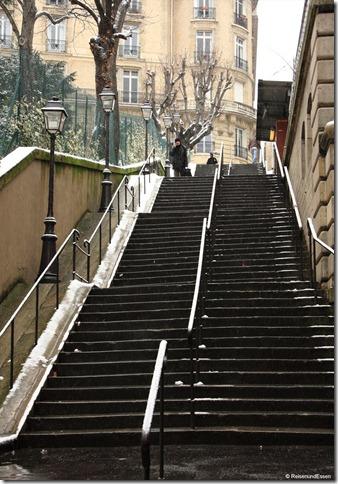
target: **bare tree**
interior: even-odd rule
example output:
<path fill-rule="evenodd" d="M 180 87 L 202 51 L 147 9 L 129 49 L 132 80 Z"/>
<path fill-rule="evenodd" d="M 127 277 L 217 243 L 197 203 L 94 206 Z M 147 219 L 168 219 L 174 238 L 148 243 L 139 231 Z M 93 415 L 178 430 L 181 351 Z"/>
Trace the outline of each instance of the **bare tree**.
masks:
<path fill-rule="evenodd" d="M 33 96 L 33 69 L 32 65 L 33 43 L 34 29 L 36 21 L 41 17 L 47 17 L 51 23 L 56 24 L 61 22 L 70 15 L 54 18 L 48 11 L 38 11 L 36 4 L 36 0 L 0 0 L 0 7 L 6 15 L 11 25 L 19 47 L 20 75 L 20 95 L 31 101 Z"/>
<path fill-rule="evenodd" d="M 158 130 L 162 132 L 162 123 L 161 116 L 167 112 L 178 106 L 182 117 L 182 121 L 179 128 L 176 132 L 187 148 L 191 149 L 204 137 L 211 133 L 215 120 L 222 113 L 222 104 L 226 91 L 232 87 L 232 79 L 229 67 L 220 67 L 217 56 L 201 56 L 196 59 L 196 64 L 190 68 L 190 77 L 193 93 L 192 99 L 188 98 L 187 75 L 187 62 L 185 57 L 179 61 L 161 66 L 164 82 L 164 92 L 159 99 L 156 89 L 156 72 L 147 70 L 146 91 L 148 98 L 152 105 L 155 124 Z"/>
<path fill-rule="evenodd" d="M 119 109 L 117 83 L 116 68 L 116 62 L 119 39 L 125 39 L 133 34 L 130 32 L 126 34 L 121 33 L 127 11 L 130 4 L 130 0 L 70 0 L 71 4 L 85 11 L 94 21 L 97 27 L 97 36 L 91 38 L 89 42 L 90 48 L 94 58 L 95 66 L 95 75 L 96 95 L 99 100 L 99 95 L 105 86 L 110 86 L 117 96 L 117 100 L 114 111 L 114 143 L 115 159 L 118 159 L 120 137 L 119 120 Z"/>

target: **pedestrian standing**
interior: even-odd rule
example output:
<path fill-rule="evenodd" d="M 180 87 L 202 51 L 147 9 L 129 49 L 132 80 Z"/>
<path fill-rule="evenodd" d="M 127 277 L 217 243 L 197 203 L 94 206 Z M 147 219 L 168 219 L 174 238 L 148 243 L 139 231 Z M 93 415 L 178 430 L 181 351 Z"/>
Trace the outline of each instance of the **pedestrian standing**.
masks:
<path fill-rule="evenodd" d="M 212 152 L 211 151 L 210 156 L 207 161 L 207 164 L 217 164 L 217 160 L 214 156 Z"/>
<path fill-rule="evenodd" d="M 172 149 L 169 153 L 173 168 L 175 177 L 181 176 L 185 176 L 185 171 L 188 165 L 187 152 L 186 148 L 182 144 L 180 138 L 176 138 L 174 145 Z"/>

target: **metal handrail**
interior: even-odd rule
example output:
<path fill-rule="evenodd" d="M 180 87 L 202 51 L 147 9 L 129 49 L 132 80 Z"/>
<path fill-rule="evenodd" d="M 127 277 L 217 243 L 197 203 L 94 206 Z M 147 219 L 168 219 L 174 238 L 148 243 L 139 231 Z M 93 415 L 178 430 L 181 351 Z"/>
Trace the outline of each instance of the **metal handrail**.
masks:
<path fill-rule="evenodd" d="M 293 207 L 295 214 L 299 230 L 303 230 L 303 226 L 299 211 L 298 206 L 294 192 L 288 170 L 286 166 L 284 166 L 285 175 L 287 182 L 288 188 L 292 202 Z"/>
<path fill-rule="evenodd" d="M 228 168 L 228 176 L 230 176 L 230 174 L 232 166 L 232 159 L 231 157 L 230 162 Z"/>
<path fill-rule="evenodd" d="M 164 450 L 163 446 L 164 442 L 163 438 L 164 430 L 164 368 L 166 360 L 167 341 L 163 339 L 160 343 L 155 365 L 147 403 L 142 427 L 141 444 L 141 450 L 142 462 L 144 469 L 144 480 L 150 480 L 150 467 L 151 463 L 150 454 L 150 437 L 156 401 L 158 396 L 158 391 L 160 386 L 160 432 L 159 436 L 160 454 L 160 479 L 164 478 Z"/>
<path fill-rule="evenodd" d="M 192 304 L 189 319 L 187 331 L 187 335 L 190 352 L 190 375 L 191 407 L 191 426 L 194 427 L 194 413 L 195 415 L 194 406 L 194 368 L 193 345 L 193 333 L 194 325 L 199 297 L 203 264 L 206 234 L 207 220 L 208 219 L 204 218 L 202 228 L 201 238 L 199 255 L 195 286 Z M 196 363 L 198 360 L 198 349 L 196 344 Z M 199 329 L 201 330 L 201 326 Z"/>
<path fill-rule="evenodd" d="M 319 238 L 315 230 L 313 222 L 311 218 L 307 218 L 308 233 L 309 239 L 310 262 L 310 266 L 311 278 L 312 285 L 314 288 L 317 282 L 316 259 L 316 243 L 317 243 L 326 250 L 330 254 L 334 255 L 334 250 Z"/>
<path fill-rule="evenodd" d="M 218 174 L 218 180 L 220 179 L 223 167 L 224 159 L 224 142 L 221 143 L 220 154 L 220 164 Z"/>
<path fill-rule="evenodd" d="M 283 166 L 281 160 L 278 149 L 276 142 L 273 142 L 273 146 L 275 153 L 275 155 L 277 159 L 280 175 L 282 179 L 283 179 L 285 175 L 284 174 Z"/>
<path fill-rule="evenodd" d="M 51 281 L 51 284 L 56 284 L 56 308 L 60 307 L 59 306 L 59 258 L 70 239 L 74 240 L 78 238 L 80 232 L 76 229 L 73 229 L 69 234 L 49 263 L 42 272 L 17 308 L 7 322 L 0 332 L 0 340 L 10 326 L 11 328 L 11 340 L 10 345 L 11 349 L 10 366 L 10 388 L 12 388 L 14 381 L 14 346 L 15 320 L 21 310 L 36 289 L 35 319 L 35 340 L 33 348 L 37 344 L 39 327 L 39 286 L 47 272 L 56 262 L 57 267 L 57 271 L 55 283 Z"/>
<path fill-rule="evenodd" d="M 210 229 L 212 218 L 214 203 L 216 188 L 216 183 L 217 183 L 219 167 L 216 167 L 215 173 L 214 176 L 212 191 L 209 208 L 209 210 L 207 222 L 207 230 L 211 230 Z"/>

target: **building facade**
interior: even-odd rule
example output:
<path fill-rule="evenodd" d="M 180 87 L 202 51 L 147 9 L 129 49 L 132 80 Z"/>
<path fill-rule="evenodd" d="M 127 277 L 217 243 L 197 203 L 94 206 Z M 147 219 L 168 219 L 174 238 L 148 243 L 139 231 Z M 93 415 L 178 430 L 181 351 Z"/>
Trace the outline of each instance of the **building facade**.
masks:
<path fill-rule="evenodd" d="M 312 218 L 318 237 L 331 247 L 334 247 L 334 136 L 333 132 L 334 106 L 334 0 L 308 0 L 305 4 L 296 62 L 296 72 L 290 102 L 290 112 L 284 154 L 284 162 L 288 167 L 301 215 L 307 242 L 307 217 Z M 334 257 L 317 247 L 317 279 L 333 296 L 334 272 Z"/>
<path fill-rule="evenodd" d="M 258 23 L 256 13 L 257 0 L 132 0 L 125 24 L 125 30 L 132 29 L 132 37 L 125 41 L 120 41 L 118 60 L 118 82 L 121 111 L 140 115 L 140 107 L 145 99 L 145 85 L 147 68 L 156 72 L 157 88 L 161 94 L 161 74 L 163 63 L 173 62 L 185 55 L 187 59 L 188 70 L 195 65 L 197 56 L 207 57 L 215 54 L 219 59 L 219 65 L 230 68 L 233 81 L 233 87 L 226 93 L 222 113 L 215 123 L 213 131 L 196 146 L 193 155 L 193 161 L 205 163 L 209 151 L 219 152 L 221 142 L 224 142 L 226 161 L 245 163 L 251 161 L 250 142 L 255 138 L 255 120 L 256 112 L 253 106 L 254 102 L 257 40 L 257 27 Z M 34 47 L 47 62 L 63 61 L 65 65 L 65 74 L 76 72 L 76 84 L 78 88 L 94 95 L 95 79 L 94 62 L 89 46 L 89 39 L 96 34 L 95 25 L 88 20 L 84 22 L 70 18 L 54 26 L 46 17 L 42 17 L 36 22 Z M 15 45 L 14 38 L 10 24 L 4 13 L 0 13 L 0 53 L 9 52 Z M 56 16 L 64 16 L 69 6 L 68 0 L 37 0 L 38 7 Z M 193 86 L 188 84 L 188 95 L 190 101 L 193 97 Z"/>

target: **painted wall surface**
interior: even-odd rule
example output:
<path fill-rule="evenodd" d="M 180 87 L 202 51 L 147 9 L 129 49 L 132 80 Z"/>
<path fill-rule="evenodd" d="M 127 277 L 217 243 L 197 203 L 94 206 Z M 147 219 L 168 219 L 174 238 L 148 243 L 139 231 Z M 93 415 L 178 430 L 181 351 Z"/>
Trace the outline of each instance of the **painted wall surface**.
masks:
<path fill-rule="evenodd" d="M 308 217 L 312 217 L 318 237 L 333 247 L 334 242 L 334 146 L 330 147 L 328 153 L 324 157 L 319 154 L 319 143 L 326 124 L 334 119 L 334 12 L 316 12 L 315 7 L 317 2 L 313 0 L 310 4 L 307 28 L 304 39 L 304 50 L 301 62 L 298 66 L 298 81 L 294 97 L 293 109 L 291 111 L 286 143 L 285 161 L 289 166 L 289 170 L 304 226 Z M 333 288 L 333 256 L 323 257 L 318 247 L 318 277 L 328 289 Z M 331 2 L 318 2 L 328 4 Z"/>
<path fill-rule="evenodd" d="M 44 232 L 44 226 L 43 222 L 47 212 L 49 165 L 49 153 L 44 150 L 32 149 L 31 154 L 16 161 L 12 169 L 6 170 L 6 166 L 12 166 L 12 161 L 17 155 L 17 150 L 1 161 L 0 190 L 0 301 L 17 281 L 22 280 L 31 284 L 36 277 L 40 262 L 42 242 L 41 237 Z M 89 160 L 83 160 L 58 154 L 56 158 L 55 181 L 54 214 L 57 222 L 55 229 L 58 238 L 57 247 L 61 244 L 72 229 L 86 212 L 97 210 L 100 201 L 102 173 L 103 165 Z M 115 174 L 113 169 L 112 179 L 114 189 L 118 185 L 124 174 L 122 168 L 117 168 Z"/>

